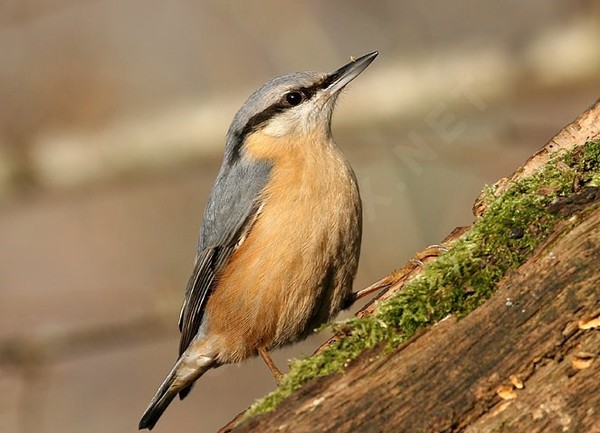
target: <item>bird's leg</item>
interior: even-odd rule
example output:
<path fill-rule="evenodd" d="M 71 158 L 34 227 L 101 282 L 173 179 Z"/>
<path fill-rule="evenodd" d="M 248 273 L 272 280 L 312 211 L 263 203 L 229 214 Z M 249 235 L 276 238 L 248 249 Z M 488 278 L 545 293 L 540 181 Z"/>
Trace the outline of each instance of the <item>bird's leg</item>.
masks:
<path fill-rule="evenodd" d="M 432 245 L 421 251 L 404 267 L 395 271 L 390 275 L 374 283 L 369 286 L 354 293 L 353 302 L 380 290 L 387 288 L 403 280 L 413 271 L 415 267 L 425 267 L 423 260 L 433 257 L 437 257 L 442 253 L 447 251 L 447 248 L 442 245 Z"/>
<path fill-rule="evenodd" d="M 386 287 L 389 287 L 389 283 L 387 278 L 378 281 L 365 288 L 362 289 L 354 293 L 354 301 L 355 301 L 369 295 L 382 289 Z"/>
<path fill-rule="evenodd" d="M 278 384 L 283 376 L 283 373 L 279 370 L 270 356 L 267 350 L 263 347 L 258 347 L 258 351 L 263 360 L 273 375 L 275 379 Z"/>

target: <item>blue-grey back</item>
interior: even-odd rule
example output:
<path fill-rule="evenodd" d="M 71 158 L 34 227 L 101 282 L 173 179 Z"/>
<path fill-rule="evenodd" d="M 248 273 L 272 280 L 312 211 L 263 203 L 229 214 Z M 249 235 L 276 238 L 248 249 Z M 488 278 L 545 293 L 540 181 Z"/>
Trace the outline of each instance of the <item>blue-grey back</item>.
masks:
<path fill-rule="evenodd" d="M 250 161 L 243 155 L 230 162 L 225 160 L 222 165 L 205 209 L 198 246 L 199 252 L 207 248 L 229 245 L 238 241 L 239 232 L 248 217 L 253 211 L 254 207 L 258 205 L 259 195 L 268 182 L 271 166 L 268 161 Z"/>

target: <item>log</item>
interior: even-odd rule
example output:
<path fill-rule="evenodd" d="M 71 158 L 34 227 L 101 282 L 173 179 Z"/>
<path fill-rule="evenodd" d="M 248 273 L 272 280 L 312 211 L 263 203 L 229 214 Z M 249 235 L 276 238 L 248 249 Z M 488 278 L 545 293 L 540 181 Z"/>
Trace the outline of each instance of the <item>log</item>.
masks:
<path fill-rule="evenodd" d="M 600 432 L 600 222 L 600 187 L 596 185 L 580 186 L 575 179 L 572 194 L 554 201 L 547 211 L 561 218 L 521 265 L 505 274 L 488 300 L 460 320 L 451 315 L 429 327 L 418 331 L 407 341 L 390 352 L 381 344 L 363 352 L 341 372 L 314 378 L 280 403 L 272 412 L 247 418 L 237 425 L 233 422 L 220 431 L 245 432 L 463 432 L 474 433 L 508 431 L 513 432 Z M 517 180 L 540 171 L 557 152 L 572 151 L 589 141 L 600 139 L 600 102 L 597 102 L 533 156 L 508 179 L 501 180 L 495 187 L 493 194 L 501 195 Z M 410 264 L 383 280 L 385 289 L 378 300 L 392 298 L 416 274 L 422 272 L 422 267 Z M 480 198 L 474 208 L 476 215 L 481 216 L 487 211 L 487 202 Z M 360 315 L 375 314 L 379 305 L 377 301 L 364 308 Z M 452 243 L 466 231 L 458 230 L 447 239 Z"/>

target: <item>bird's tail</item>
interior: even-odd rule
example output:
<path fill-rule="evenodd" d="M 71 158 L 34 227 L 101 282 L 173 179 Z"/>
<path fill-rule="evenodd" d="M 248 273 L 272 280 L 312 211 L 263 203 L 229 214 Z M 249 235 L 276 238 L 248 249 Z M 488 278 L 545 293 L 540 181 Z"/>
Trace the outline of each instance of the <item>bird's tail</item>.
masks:
<path fill-rule="evenodd" d="M 193 355 L 186 352 L 179 359 L 159 388 L 142 417 L 139 424 L 139 430 L 146 428 L 150 430 L 154 427 L 158 420 L 176 395 L 180 392 L 187 394 L 193 383 L 203 374 L 215 365 L 215 360 L 211 357 L 200 355 Z"/>

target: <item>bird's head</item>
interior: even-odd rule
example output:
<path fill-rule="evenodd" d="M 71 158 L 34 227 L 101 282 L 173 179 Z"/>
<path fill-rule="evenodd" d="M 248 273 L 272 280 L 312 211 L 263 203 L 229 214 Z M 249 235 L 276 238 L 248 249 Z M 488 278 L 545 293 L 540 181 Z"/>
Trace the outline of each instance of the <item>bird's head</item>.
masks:
<path fill-rule="evenodd" d="M 362 72 L 379 53 L 373 52 L 352 61 L 331 73 L 298 72 L 278 77 L 266 83 L 251 95 L 236 114 L 229 129 L 227 142 L 240 144 L 249 136 L 256 132 L 275 138 L 321 134 L 330 135 L 331 118 L 335 102 L 342 89 Z"/>

